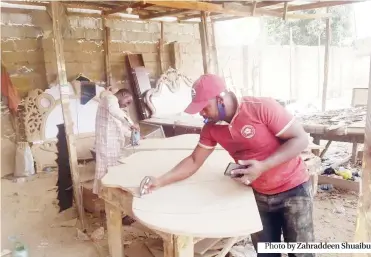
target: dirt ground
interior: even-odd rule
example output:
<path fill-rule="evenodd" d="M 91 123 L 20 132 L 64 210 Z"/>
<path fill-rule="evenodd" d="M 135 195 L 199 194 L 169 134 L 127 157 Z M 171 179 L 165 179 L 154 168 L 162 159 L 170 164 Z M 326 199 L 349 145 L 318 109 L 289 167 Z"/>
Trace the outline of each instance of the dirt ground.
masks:
<path fill-rule="evenodd" d="M 25 182 L 16 182 L 6 179 L 2 179 L 1 184 L 1 250 L 12 249 L 12 244 L 7 237 L 14 236 L 19 237 L 21 241 L 25 243 L 29 249 L 29 256 L 44 257 L 60 257 L 64 256 L 87 257 L 108 256 L 106 237 L 94 243 L 90 240 L 86 241 L 77 238 L 77 231 L 75 227 L 64 227 L 61 221 L 76 218 L 75 213 L 70 211 L 59 215 L 55 189 L 57 174 L 55 172 L 37 175 Z M 340 242 L 353 240 L 356 219 L 357 195 L 353 193 L 334 191 L 332 192 L 318 192 L 315 198 L 315 205 L 314 216 L 316 241 Z M 134 228 L 125 228 L 130 232 L 123 240 L 125 244 L 129 244 L 139 232 L 141 240 L 149 235 Z M 105 223 L 99 219 L 90 217 L 92 227 L 97 228 Z M 324 254 L 320 257 L 333 256 L 337 255 Z"/>

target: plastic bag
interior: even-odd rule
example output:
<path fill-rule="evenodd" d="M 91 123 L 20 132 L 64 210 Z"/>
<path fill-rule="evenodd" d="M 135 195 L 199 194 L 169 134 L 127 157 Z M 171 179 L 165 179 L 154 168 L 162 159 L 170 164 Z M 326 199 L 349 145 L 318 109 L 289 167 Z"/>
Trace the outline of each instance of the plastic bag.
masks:
<path fill-rule="evenodd" d="M 16 160 L 14 176 L 17 177 L 25 177 L 30 176 L 35 174 L 34 161 L 30 146 L 29 146 L 28 142 L 21 142 L 17 144 L 16 155 Z"/>

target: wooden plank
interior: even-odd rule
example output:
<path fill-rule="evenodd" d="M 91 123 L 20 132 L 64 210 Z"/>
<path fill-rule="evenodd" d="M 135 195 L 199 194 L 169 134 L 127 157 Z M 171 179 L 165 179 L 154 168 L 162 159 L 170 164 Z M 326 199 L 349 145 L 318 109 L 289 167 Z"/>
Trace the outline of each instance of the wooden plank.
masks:
<path fill-rule="evenodd" d="M 244 6 L 240 4 L 236 3 L 224 3 L 222 6 L 228 10 L 234 10 L 241 13 L 239 14 L 236 13 L 233 15 L 238 16 L 242 16 L 242 13 L 245 13 L 245 17 L 247 12 L 249 14 L 250 17 L 253 11 L 253 5 L 251 6 Z M 286 18 L 297 19 L 316 19 L 320 18 L 329 17 L 329 14 L 292 14 L 288 13 Z M 279 12 L 272 10 L 262 9 L 257 8 L 254 12 L 254 16 L 269 16 L 278 17 L 282 18 L 283 16 L 284 9 L 280 12 Z M 228 14 L 232 14 L 234 13 L 230 13 Z"/>
<path fill-rule="evenodd" d="M 206 238 L 201 240 L 194 245 L 194 252 L 198 254 L 202 255 L 208 250 L 216 244 L 221 240 L 223 239 L 221 238 Z"/>
<path fill-rule="evenodd" d="M 325 149 L 321 152 L 320 157 L 320 158 L 324 158 L 323 157 L 327 151 L 332 142 L 332 140 L 329 140 L 326 144 Z"/>
<path fill-rule="evenodd" d="M 331 38 L 331 34 L 330 19 L 326 19 L 326 39 L 325 48 L 324 73 L 324 77 L 322 95 L 322 111 L 324 111 L 326 110 L 326 106 L 327 90 L 329 79 L 329 55 Z"/>
<path fill-rule="evenodd" d="M 145 20 L 157 18 L 168 16 L 175 16 L 183 14 L 190 12 L 190 10 L 186 10 L 182 9 L 180 10 L 179 10 L 164 12 L 157 13 L 146 15 L 139 15 L 140 19 Z"/>
<path fill-rule="evenodd" d="M 285 1 L 264 1 L 257 3 L 258 2 L 256 1 L 253 2 L 258 4 L 255 6 L 258 8 L 259 8 L 271 6 L 280 4 Z"/>
<path fill-rule="evenodd" d="M 105 67 L 106 75 L 105 73 L 106 79 L 107 87 L 111 86 L 112 78 L 110 62 L 110 41 L 111 43 L 110 29 L 107 25 L 107 21 L 106 18 L 102 18 L 103 28 L 103 34 L 104 32 L 103 41 L 105 57 Z"/>
<path fill-rule="evenodd" d="M 232 237 L 234 238 L 229 238 L 225 244 L 224 244 L 223 248 L 220 252 L 216 257 L 222 257 L 226 256 L 226 255 L 230 250 L 233 246 L 233 245 L 237 243 L 239 239 L 239 237 Z"/>
<path fill-rule="evenodd" d="M 318 183 L 319 185 L 324 184 L 332 184 L 335 188 L 353 191 L 358 193 L 359 191 L 360 183 L 358 182 L 348 180 L 337 178 L 332 177 L 324 175 L 318 175 Z"/>
<path fill-rule="evenodd" d="M 122 242 L 122 218 L 120 209 L 107 202 L 105 202 L 105 208 L 107 223 L 108 236 L 108 240 L 109 252 L 111 257 L 124 257 L 124 248 Z"/>
<path fill-rule="evenodd" d="M 212 58 L 214 65 L 214 74 L 218 74 L 220 73 L 219 70 L 218 53 L 217 49 L 215 31 L 215 24 L 213 21 L 211 25 L 211 29 L 212 39 L 211 37 L 212 43 Z"/>
<path fill-rule="evenodd" d="M 169 44 L 170 60 L 171 66 L 176 69 L 180 69 L 181 65 L 181 57 L 180 46 L 178 42 L 173 42 Z"/>
<path fill-rule="evenodd" d="M 222 13 L 229 14 L 237 16 L 246 17 L 252 16 L 252 6 L 244 6 L 240 5 L 240 7 L 234 9 L 225 6 L 233 3 L 222 4 L 224 5 L 203 2 L 193 1 L 147 1 L 147 3 L 151 3 L 158 6 L 167 7 L 177 9 L 186 9 L 198 11 Z M 273 11 L 261 9 L 257 9 L 256 12 L 257 15 L 265 15 L 278 17 L 282 17 L 281 13 Z M 288 14 L 288 18 L 314 18 L 323 17 L 323 15 L 314 15 L 292 14 Z"/>
<path fill-rule="evenodd" d="M 194 256 L 194 248 L 193 237 L 185 236 L 174 236 L 174 257 L 190 257 Z"/>
<path fill-rule="evenodd" d="M 358 214 L 356 227 L 355 238 L 356 242 L 371 242 L 371 217 L 370 213 L 371 199 L 370 197 L 371 193 L 371 56 L 370 56 L 369 79 L 368 102 L 366 121 L 365 137 L 364 146 L 363 164 L 362 169 L 362 175 L 361 188 L 359 197 Z M 364 254 L 354 254 L 353 257 L 358 257 L 365 256 Z"/>
<path fill-rule="evenodd" d="M 69 86 L 67 80 L 64 55 L 63 44 L 63 40 L 61 31 L 60 14 L 64 12 L 62 12 L 62 5 L 58 2 L 52 2 L 51 5 L 53 24 L 53 29 L 55 49 L 57 63 L 58 77 L 58 83 L 60 87 L 61 100 L 61 104 L 63 116 L 64 124 L 66 132 L 66 136 L 68 147 L 70 167 L 73 185 L 73 189 L 75 202 L 77 209 L 82 225 L 83 229 L 86 229 L 85 215 L 84 210 L 82 203 L 82 194 L 80 184 L 78 168 L 77 154 L 75 142 L 75 138 L 73 130 L 73 125 L 69 105 Z"/>
<path fill-rule="evenodd" d="M 285 2 L 284 5 L 284 11 L 283 18 L 286 22 L 287 18 L 288 6 L 288 2 Z"/>
<path fill-rule="evenodd" d="M 321 8 L 326 7 L 340 5 L 351 4 L 359 2 L 364 2 L 362 1 L 358 1 L 348 0 L 346 1 L 322 1 L 320 2 L 318 1 L 314 3 L 305 4 L 299 5 L 292 5 L 288 8 L 288 12 L 295 11 L 304 10 L 308 10 Z M 284 11 L 284 8 L 276 8 L 278 9 L 273 9 L 273 11 L 280 12 Z"/>
<path fill-rule="evenodd" d="M 119 6 L 116 8 L 109 10 L 105 11 L 104 10 L 102 14 L 105 15 L 110 15 L 112 14 L 126 11 L 129 7 L 133 9 L 138 8 L 145 8 L 153 5 L 151 4 L 145 4 L 142 2 L 139 2 L 135 3 L 130 3 L 123 5 Z M 119 1 L 118 3 L 120 3 Z"/>
<path fill-rule="evenodd" d="M 207 21 L 206 14 L 205 12 L 201 12 L 201 23 L 199 23 L 199 29 L 201 42 L 202 54 L 203 64 L 204 74 L 208 74 L 209 72 L 209 64 L 208 60 L 209 56 L 209 47 L 207 37 L 208 37 L 207 28 Z"/>
<path fill-rule="evenodd" d="M 163 73 L 164 72 L 163 67 L 163 63 L 162 58 L 164 43 L 164 24 L 165 23 L 161 22 L 160 37 L 159 41 L 158 42 L 158 58 L 159 68 L 159 72 L 158 76 L 160 77 Z"/>
<path fill-rule="evenodd" d="M 353 143 L 352 146 L 352 152 L 351 159 L 351 163 L 355 164 L 357 160 L 357 155 L 358 145 L 357 143 Z"/>

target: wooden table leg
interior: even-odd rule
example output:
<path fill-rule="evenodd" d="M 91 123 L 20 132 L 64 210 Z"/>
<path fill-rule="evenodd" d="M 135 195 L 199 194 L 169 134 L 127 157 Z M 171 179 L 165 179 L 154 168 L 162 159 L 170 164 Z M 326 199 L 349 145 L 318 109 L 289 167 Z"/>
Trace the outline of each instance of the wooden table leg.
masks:
<path fill-rule="evenodd" d="M 122 242 L 122 217 L 120 209 L 107 202 L 105 202 L 105 209 L 107 221 L 108 238 L 109 252 L 111 257 L 124 257 L 124 248 Z"/>
<path fill-rule="evenodd" d="M 173 238 L 174 244 L 174 257 L 193 257 L 194 255 L 194 246 L 193 237 L 183 236 L 174 236 L 174 240 Z"/>
<path fill-rule="evenodd" d="M 320 145 L 320 137 L 316 136 L 312 136 L 313 138 L 313 143 L 319 145 Z M 320 152 L 319 151 L 321 150 L 317 149 L 313 149 L 312 152 L 314 155 L 319 156 Z"/>
<path fill-rule="evenodd" d="M 354 142 L 353 143 L 352 148 L 351 163 L 354 164 L 357 162 L 357 156 L 358 144 Z"/>

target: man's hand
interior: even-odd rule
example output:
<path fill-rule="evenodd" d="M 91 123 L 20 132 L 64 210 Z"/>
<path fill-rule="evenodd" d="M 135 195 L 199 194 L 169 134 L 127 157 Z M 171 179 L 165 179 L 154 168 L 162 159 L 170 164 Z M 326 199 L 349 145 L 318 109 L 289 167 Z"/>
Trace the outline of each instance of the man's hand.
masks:
<path fill-rule="evenodd" d="M 148 194 L 152 192 L 154 190 L 160 187 L 159 180 L 157 178 L 153 177 L 149 177 L 150 179 L 149 183 L 148 183 L 145 185 L 143 187 L 144 190 L 143 191 L 144 194 Z"/>
<path fill-rule="evenodd" d="M 130 128 L 133 130 L 140 131 L 140 129 L 139 124 L 133 124 L 133 126 L 132 124 Z"/>
<path fill-rule="evenodd" d="M 245 169 L 236 169 L 231 171 L 231 175 L 238 174 L 242 174 L 245 176 L 239 177 L 235 177 L 234 179 L 241 182 L 242 183 L 248 185 L 250 184 L 260 176 L 263 172 L 267 170 L 268 167 L 263 163 L 265 162 L 254 160 L 241 160 L 243 161 L 238 161 L 239 164 L 249 166 Z"/>

